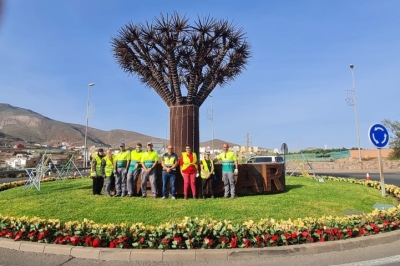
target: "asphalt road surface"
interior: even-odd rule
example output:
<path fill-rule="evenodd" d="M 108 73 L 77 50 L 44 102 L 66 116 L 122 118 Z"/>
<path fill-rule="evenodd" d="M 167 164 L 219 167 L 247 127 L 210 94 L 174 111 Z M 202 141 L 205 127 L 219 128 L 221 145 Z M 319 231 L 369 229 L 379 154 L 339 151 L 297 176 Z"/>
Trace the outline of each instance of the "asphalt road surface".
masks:
<path fill-rule="evenodd" d="M 336 171 L 316 170 L 315 169 L 315 174 L 318 175 L 325 175 L 339 177 L 351 178 L 362 179 L 366 179 L 366 177 L 367 171 L 363 172 L 346 172 L 342 171 L 340 172 Z M 400 187 L 400 171 L 392 171 L 390 172 L 383 172 L 384 179 L 384 183 L 387 184 L 392 184 L 397 186 Z M 380 176 L 379 172 L 369 172 L 369 176 L 372 181 L 380 181 Z"/>

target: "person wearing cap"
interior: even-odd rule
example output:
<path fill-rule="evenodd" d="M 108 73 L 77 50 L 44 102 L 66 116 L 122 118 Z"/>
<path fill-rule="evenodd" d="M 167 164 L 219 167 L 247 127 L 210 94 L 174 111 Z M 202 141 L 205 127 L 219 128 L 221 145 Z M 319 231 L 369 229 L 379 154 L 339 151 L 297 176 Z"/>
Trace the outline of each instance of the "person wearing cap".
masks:
<path fill-rule="evenodd" d="M 127 176 L 127 196 L 130 197 L 134 195 L 136 190 L 137 182 L 139 175 L 141 171 L 141 160 L 143 153 L 142 149 L 142 145 L 141 143 L 137 143 L 136 145 L 136 149 L 131 151 L 130 163 Z"/>
<path fill-rule="evenodd" d="M 100 195 L 103 187 L 104 179 L 102 175 L 101 174 L 101 161 L 104 156 L 104 151 L 101 147 L 97 152 L 98 153 L 91 156 L 90 165 L 91 163 L 91 177 L 93 181 L 92 192 L 93 190 L 93 195 Z"/>
<path fill-rule="evenodd" d="M 106 155 L 102 158 L 101 165 L 101 174 L 105 179 L 104 195 L 109 197 L 110 195 L 111 197 L 111 190 L 112 186 L 115 181 L 115 178 L 113 174 L 114 164 L 114 157 L 111 149 L 107 149 L 106 151 Z"/>
<path fill-rule="evenodd" d="M 235 191 L 235 180 L 234 176 L 238 176 L 238 163 L 237 158 L 235 153 L 229 150 L 229 146 L 226 142 L 223 145 L 223 152 L 218 155 L 215 160 L 216 161 L 221 161 L 222 163 L 222 180 L 224 184 L 224 198 L 228 198 L 230 193 L 231 198 L 234 199 L 236 198 Z"/>
<path fill-rule="evenodd" d="M 205 154 L 205 156 L 201 161 L 200 167 L 201 167 L 202 188 L 201 190 L 202 198 L 205 199 L 206 197 L 207 185 L 211 198 L 214 198 L 213 188 L 214 172 L 214 165 L 213 160 L 210 159 L 210 153 L 208 150 Z"/>
<path fill-rule="evenodd" d="M 164 199 L 168 198 L 168 183 L 170 183 L 171 191 L 171 199 L 175 200 L 176 192 L 175 184 L 176 176 L 176 168 L 178 165 L 179 161 L 177 155 L 174 153 L 171 145 L 168 145 L 167 150 L 167 152 L 163 154 L 161 164 L 162 162 L 162 183 L 163 181 L 162 190 L 162 198 Z"/>
<path fill-rule="evenodd" d="M 185 148 L 186 152 L 182 152 L 182 155 L 179 162 L 182 176 L 183 176 L 184 182 L 184 199 L 187 199 L 188 191 L 190 185 L 192 191 L 193 199 L 196 199 L 196 183 L 195 185 L 196 176 L 198 176 L 197 169 L 197 163 L 198 165 L 197 157 L 196 153 L 193 153 L 191 147 L 187 144 Z"/>
<path fill-rule="evenodd" d="M 144 152 L 141 159 L 142 171 L 142 179 L 141 186 L 142 198 L 145 198 L 147 193 L 147 183 L 150 179 L 152 195 L 155 199 L 156 198 L 157 192 L 157 186 L 156 181 L 157 183 L 156 174 L 156 166 L 159 159 L 158 154 L 157 152 L 153 150 L 153 146 L 152 142 L 148 142 L 147 145 L 147 152 Z"/>
<path fill-rule="evenodd" d="M 127 174 L 130 162 L 130 152 L 125 149 L 125 143 L 122 142 L 119 144 L 120 152 L 115 155 L 114 162 L 114 175 L 116 175 L 115 183 L 116 197 L 122 196 L 122 197 L 126 196 L 127 192 Z"/>

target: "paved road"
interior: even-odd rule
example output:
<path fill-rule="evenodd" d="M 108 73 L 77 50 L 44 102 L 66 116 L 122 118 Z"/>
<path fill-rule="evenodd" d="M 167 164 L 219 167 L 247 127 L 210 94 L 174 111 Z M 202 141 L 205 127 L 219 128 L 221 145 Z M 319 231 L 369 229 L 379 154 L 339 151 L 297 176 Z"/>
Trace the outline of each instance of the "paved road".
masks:
<path fill-rule="evenodd" d="M 204 262 L 187 261 L 163 262 L 141 261 L 109 261 L 90 259 L 75 258 L 70 256 L 27 252 L 3 248 L 0 248 L 0 266 L 52 266 L 56 265 L 69 266 L 95 266 L 99 265 L 104 266 L 138 266 L 142 265 L 157 266 L 240 266 L 244 265 L 259 266 L 263 265 L 274 266 L 290 265 L 293 266 L 306 266 L 310 265 L 327 266 L 360 266 L 383 265 L 387 266 L 392 265 L 400 265 L 400 240 L 391 243 L 346 250 L 309 255 L 281 256 L 273 256 L 262 258 L 252 258 L 250 257 L 232 260 L 224 260 Z"/>
<path fill-rule="evenodd" d="M 12 182 L 17 181 L 24 180 L 28 180 L 28 177 L 20 177 L 16 178 L 0 178 L 0 184 Z"/>
<path fill-rule="evenodd" d="M 369 172 L 365 170 L 349 171 L 351 170 L 333 170 L 319 169 L 315 169 L 314 172 L 317 175 L 324 175 L 338 177 L 354 178 L 361 179 L 366 179 L 366 173 L 368 172 L 371 180 L 376 181 L 380 181 L 380 175 L 378 171 L 371 171 Z M 400 187 L 400 168 L 399 170 L 395 169 L 397 170 L 388 170 L 384 171 L 384 178 L 385 184 L 392 184 Z M 288 175 L 292 174 L 293 170 L 288 169 L 287 172 Z M 299 171 L 295 171 L 296 175 L 301 173 Z"/>

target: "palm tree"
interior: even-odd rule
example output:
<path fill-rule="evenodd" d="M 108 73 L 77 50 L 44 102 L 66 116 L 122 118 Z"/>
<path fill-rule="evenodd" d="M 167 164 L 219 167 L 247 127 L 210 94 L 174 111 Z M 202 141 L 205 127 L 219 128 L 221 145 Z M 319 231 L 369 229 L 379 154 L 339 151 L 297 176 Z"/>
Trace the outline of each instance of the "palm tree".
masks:
<path fill-rule="evenodd" d="M 186 145 L 191 145 L 194 151 L 199 152 L 199 109 L 202 104 L 217 85 L 222 86 L 226 85 L 242 72 L 250 56 L 250 45 L 247 43 L 242 28 L 238 29 L 226 20 L 216 20 L 209 17 L 197 20 L 194 26 L 188 25 L 188 19 L 176 13 L 154 19 L 154 25 L 147 22 L 136 24 L 128 23 L 120 29 L 117 36 L 111 39 L 113 54 L 121 68 L 126 72 L 137 75 L 142 83 L 154 90 L 170 108 L 170 141 L 176 151 L 182 151 Z M 181 91 L 185 87 L 186 97 Z"/>

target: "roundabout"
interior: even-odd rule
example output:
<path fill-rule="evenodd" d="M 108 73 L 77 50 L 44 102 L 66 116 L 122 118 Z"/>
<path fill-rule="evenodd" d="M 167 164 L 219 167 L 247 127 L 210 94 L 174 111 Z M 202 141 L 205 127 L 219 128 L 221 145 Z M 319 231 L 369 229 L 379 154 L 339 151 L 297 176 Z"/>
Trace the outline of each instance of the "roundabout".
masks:
<path fill-rule="evenodd" d="M 336 191 L 336 196 L 331 203 L 324 203 L 332 216 L 324 216 L 320 218 L 310 218 L 309 212 L 305 213 L 303 218 L 291 219 L 284 216 L 276 218 L 266 218 L 268 212 L 275 214 L 281 213 L 291 214 L 295 213 L 301 217 L 301 209 L 316 210 L 319 214 L 322 199 L 316 198 L 306 201 L 307 191 L 314 191 L 313 195 L 321 194 L 322 198 L 330 197 L 323 190 L 334 190 L 328 185 L 339 185 L 354 186 L 353 192 L 348 195 L 356 195 L 356 188 L 363 188 L 361 194 L 372 191 L 379 195 L 378 190 L 371 190 L 370 186 L 379 188 L 379 182 L 372 182 L 367 184 L 363 181 L 348 179 L 346 183 L 341 179 L 324 177 L 328 181 L 322 184 L 306 178 L 289 179 L 287 183 L 287 193 L 268 195 L 238 197 L 235 201 L 223 199 L 209 200 L 172 201 L 157 199 L 95 197 L 87 194 L 90 189 L 89 179 L 68 180 L 44 183 L 40 198 L 36 196 L 38 191 L 30 190 L 25 191 L 18 188 L 1 192 L 0 201 L 5 208 L 1 212 L 14 217 L 0 216 L 1 236 L 16 240 L 26 240 L 34 242 L 65 244 L 73 246 L 90 246 L 102 248 L 111 247 L 142 249 L 143 250 L 158 249 L 162 251 L 177 249 L 199 251 L 222 249 L 226 251 L 242 248 L 265 248 L 286 246 L 303 248 L 305 243 L 322 242 L 333 242 L 344 239 L 351 240 L 365 236 L 398 229 L 399 215 L 398 207 L 387 210 L 366 212 L 379 197 L 372 197 L 372 201 L 350 206 L 363 214 L 348 216 L 334 216 L 341 213 L 332 204 L 339 201 L 341 196 Z M 116 207 L 118 212 L 122 210 L 130 216 L 118 217 L 108 211 L 104 212 L 109 205 Z M 77 200 L 75 209 L 68 205 L 67 197 L 60 192 L 65 191 Z M 156 215 L 156 211 L 148 213 L 155 206 L 161 206 L 166 214 L 164 218 Z M 284 206 L 277 206 L 278 211 L 272 212 L 272 205 L 277 205 L 273 200 L 282 201 L 283 195 L 286 199 Z M 259 208 L 266 210 L 260 214 L 260 209 L 256 208 L 257 196 L 266 203 Z M 179 208 L 190 215 L 182 221 L 178 221 L 178 217 L 182 217 Z M 228 205 L 234 206 L 233 211 L 221 212 L 218 205 L 226 209 Z M 50 199 L 48 203 L 34 201 L 29 197 Z M 398 193 L 398 188 L 387 186 L 388 193 Z M 30 214 L 26 208 L 31 204 L 44 207 L 31 208 Z M 302 200 L 290 197 L 297 191 Z M 394 198 L 385 198 L 386 203 L 394 202 Z M 27 218 L 22 215 L 39 216 L 42 218 Z M 296 201 L 301 207 L 290 208 Z M 90 213 L 98 212 L 100 216 L 90 216 Z M 189 210 L 195 210 L 197 216 L 190 214 Z M 11 194 L 20 200 L 13 202 Z M 62 202 L 54 195 L 61 194 Z M 89 221 L 93 217 L 103 217 L 104 221 L 98 218 Z M 86 211 L 85 206 L 89 206 L 90 212 Z M 74 190 L 74 185 L 82 187 Z M 320 189 L 310 189 L 315 185 Z M 347 202 L 355 202 L 350 197 Z M 68 217 L 76 217 L 71 222 Z M 107 218 L 111 217 L 114 222 L 110 222 Z M 170 212 L 164 207 L 170 206 Z M 55 210 L 62 210 L 57 215 Z M 224 217 L 231 216 L 231 221 Z M 363 187 L 350 183 L 358 183 Z M 248 218 L 243 223 L 243 217 Z M 146 219 L 151 222 L 145 224 Z M 341 182 L 328 182 L 335 180 Z M 199 210 L 205 210 L 202 214 Z M 5 200 L 9 203 L 4 205 Z M 342 211 L 343 206 L 338 208 Z M 78 211 L 84 209 L 83 213 Z M 252 201 L 252 205 L 247 201 Z M 177 216 L 172 216 L 176 212 Z"/>

